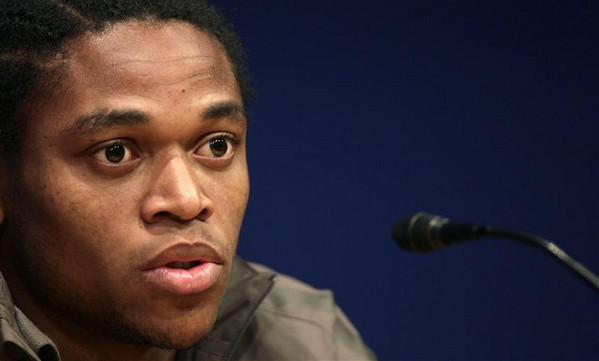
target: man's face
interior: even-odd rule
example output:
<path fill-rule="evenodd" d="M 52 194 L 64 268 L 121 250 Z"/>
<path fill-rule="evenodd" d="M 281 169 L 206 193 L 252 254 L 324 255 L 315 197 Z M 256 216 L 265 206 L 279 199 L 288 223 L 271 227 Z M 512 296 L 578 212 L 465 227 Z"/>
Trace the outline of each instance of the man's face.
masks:
<path fill-rule="evenodd" d="M 51 96 L 34 97 L 23 106 L 27 121 L 17 173 L 5 189 L 3 210 L 6 215 L 2 249 L 15 276 L 9 281 L 18 305 L 44 329 L 79 327 L 99 336 L 134 343 L 148 343 L 164 347 L 184 347 L 196 342 L 212 328 L 229 275 L 249 190 L 245 150 L 246 123 L 239 88 L 224 52 L 217 41 L 189 25 L 178 23 L 155 25 L 124 22 L 99 35 L 93 35 L 71 43 L 68 63 L 61 74 L 59 87 Z"/>

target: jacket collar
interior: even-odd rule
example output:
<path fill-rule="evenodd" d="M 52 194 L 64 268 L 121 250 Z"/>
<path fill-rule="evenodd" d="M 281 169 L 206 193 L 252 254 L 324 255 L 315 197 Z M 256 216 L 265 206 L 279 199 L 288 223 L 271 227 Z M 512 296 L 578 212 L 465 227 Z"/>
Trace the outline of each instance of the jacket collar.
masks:
<path fill-rule="evenodd" d="M 187 350 L 180 350 L 177 355 L 176 361 L 207 360 L 228 360 L 256 310 L 260 304 L 273 287 L 276 276 L 271 273 L 258 272 L 237 256 L 234 260 L 232 275 L 224 295 L 220 311 L 213 330 L 202 342 Z M 57 348 L 51 340 L 46 336 L 17 308 L 13 304 L 8 287 L 0 272 L 0 356 L 12 354 L 23 355 L 32 360 L 40 361 L 55 361 L 59 360 Z"/>
<path fill-rule="evenodd" d="M 39 361 L 41 357 L 45 361 L 55 361 L 59 360 L 57 349 L 53 342 L 45 335 L 17 308 L 13 304 L 9 290 L 3 275 L 0 272 L 0 356 L 10 357 L 16 359 L 21 359 L 24 355 L 28 359 Z"/>
<path fill-rule="evenodd" d="M 273 273 L 259 272 L 254 269 L 246 262 L 237 256 L 234 262 L 232 275 L 224 295 L 219 314 L 214 327 L 210 334 L 201 342 L 190 349 L 179 351 L 175 361 L 189 361 L 196 360 L 215 361 L 229 360 L 238 343 L 257 309 L 274 285 L 277 276 Z"/>

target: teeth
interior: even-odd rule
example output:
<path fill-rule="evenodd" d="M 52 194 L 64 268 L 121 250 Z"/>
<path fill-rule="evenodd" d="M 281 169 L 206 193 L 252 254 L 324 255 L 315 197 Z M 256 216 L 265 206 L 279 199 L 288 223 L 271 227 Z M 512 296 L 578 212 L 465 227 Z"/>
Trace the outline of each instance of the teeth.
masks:
<path fill-rule="evenodd" d="M 198 261 L 190 261 L 188 262 L 173 262 L 169 263 L 166 265 L 168 268 L 188 270 L 196 266 L 201 263 Z"/>

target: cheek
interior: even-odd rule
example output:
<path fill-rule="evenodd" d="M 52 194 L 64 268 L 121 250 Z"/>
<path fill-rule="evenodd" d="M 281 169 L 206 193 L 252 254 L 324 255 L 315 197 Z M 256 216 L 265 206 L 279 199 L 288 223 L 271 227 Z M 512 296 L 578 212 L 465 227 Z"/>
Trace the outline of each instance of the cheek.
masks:
<path fill-rule="evenodd" d="M 211 190 L 212 198 L 215 204 L 215 221 L 219 223 L 228 225 L 233 230 L 240 227 L 247 204 L 249 195 L 249 183 L 247 171 L 240 170 L 232 174 L 216 178 L 212 185 Z"/>
<path fill-rule="evenodd" d="M 116 196 L 112 193 L 87 187 L 70 178 L 68 173 L 54 169 L 52 174 L 61 174 L 61 177 L 37 177 L 35 181 L 27 182 L 28 186 L 24 193 L 24 208 L 21 213 L 28 216 L 23 218 L 24 227 L 30 243 L 34 242 L 43 248 L 47 259 L 58 267 L 57 263 L 68 263 L 71 268 L 84 270 L 91 264 L 100 269 L 108 269 L 110 263 L 114 264 L 122 258 L 114 256 L 127 249 L 128 244 L 120 241 L 127 238 L 127 232 L 136 225 L 132 210 L 126 207 L 132 203 L 131 196 Z"/>

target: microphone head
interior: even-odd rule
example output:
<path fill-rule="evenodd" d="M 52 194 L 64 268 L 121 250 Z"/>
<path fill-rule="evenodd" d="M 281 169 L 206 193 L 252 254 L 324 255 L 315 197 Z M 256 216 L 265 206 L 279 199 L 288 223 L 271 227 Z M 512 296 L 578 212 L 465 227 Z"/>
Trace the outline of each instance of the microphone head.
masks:
<path fill-rule="evenodd" d="M 441 227 L 450 221 L 446 218 L 430 214 L 423 212 L 419 212 L 409 217 L 403 218 L 396 222 L 392 228 L 392 237 L 401 248 L 408 251 L 414 251 L 424 253 L 444 248 L 448 245 L 440 239 L 439 234 Z"/>

